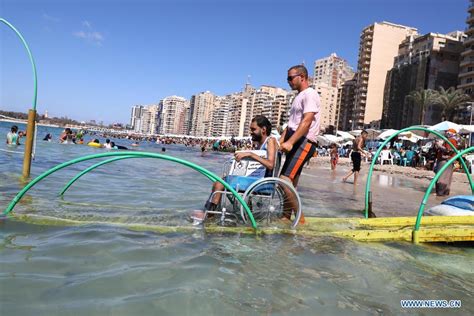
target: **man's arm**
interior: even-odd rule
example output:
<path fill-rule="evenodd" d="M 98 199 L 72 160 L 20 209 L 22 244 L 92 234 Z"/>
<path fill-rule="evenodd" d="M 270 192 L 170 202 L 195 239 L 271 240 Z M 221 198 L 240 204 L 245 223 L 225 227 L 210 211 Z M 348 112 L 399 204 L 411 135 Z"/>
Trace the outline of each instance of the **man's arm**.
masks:
<path fill-rule="evenodd" d="M 237 153 L 235 154 L 235 158 L 238 162 L 242 159 L 247 157 L 252 159 L 262 164 L 265 168 L 269 170 L 273 170 L 275 163 L 275 159 L 277 147 L 276 140 L 272 137 L 268 140 L 267 151 L 267 158 L 263 158 L 251 152 L 243 153 Z"/>

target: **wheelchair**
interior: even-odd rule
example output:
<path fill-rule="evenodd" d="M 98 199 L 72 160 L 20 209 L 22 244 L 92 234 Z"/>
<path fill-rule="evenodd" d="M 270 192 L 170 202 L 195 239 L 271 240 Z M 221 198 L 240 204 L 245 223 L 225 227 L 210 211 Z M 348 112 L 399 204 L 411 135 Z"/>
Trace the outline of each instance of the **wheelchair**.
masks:
<path fill-rule="evenodd" d="M 249 207 L 256 223 L 263 226 L 290 225 L 292 229 L 298 225 L 301 215 L 301 201 L 299 196 L 292 184 L 280 178 L 276 177 L 279 171 L 280 154 L 277 152 L 276 163 L 271 177 L 265 177 L 266 170 L 265 167 L 255 160 L 245 158 L 238 162 L 233 158 L 224 163 L 223 172 L 223 179 L 234 189 L 240 194 Z M 227 226 L 236 226 L 240 224 L 247 224 L 249 221 L 248 215 L 244 208 L 231 192 L 224 190 L 211 193 L 210 200 L 217 194 L 220 194 L 220 203 L 215 210 L 205 211 L 204 220 L 214 219 L 218 225 Z M 266 151 L 260 150 L 253 150 L 252 152 L 262 156 L 266 154 Z"/>

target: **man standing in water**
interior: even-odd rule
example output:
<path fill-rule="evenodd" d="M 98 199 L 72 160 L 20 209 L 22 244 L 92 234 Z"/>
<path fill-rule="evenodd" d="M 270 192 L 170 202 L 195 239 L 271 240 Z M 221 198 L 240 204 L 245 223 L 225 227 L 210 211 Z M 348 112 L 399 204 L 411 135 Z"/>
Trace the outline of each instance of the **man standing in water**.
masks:
<path fill-rule="evenodd" d="M 343 182 L 346 182 L 349 177 L 354 173 L 354 185 L 357 184 L 357 181 L 361 166 L 362 156 L 366 157 L 370 154 L 362 149 L 365 145 L 365 141 L 368 135 L 367 131 L 363 130 L 361 134 L 353 141 L 353 146 L 351 155 L 351 159 L 353 164 L 353 169 L 343 178 Z"/>
<path fill-rule="evenodd" d="M 280 144 L 280 150 L 286 154 L 286 159 L 280 174 L 281 178 L 291 183 L 296 187 L 304 164 L 312 157 L 316 149 L 316 137 L 319 133 L 320 125 L 320 99 L 318 94 L 313 88 L 309 87 L 308 76 L 308 72 L 305 66 L 301 65 L 291 67 L 288 71 L 288 75 L 287 80 L 290 87 L 298 92 L 291 105 L 288 125 L 281 135 Z M 288 204 L 294 209 L 296 209 L 296 199 L 290 196 L 288 196 Z M 303 214 L 301 214 L 300 224 L 305 222 Z M 290 218 L 292 214 L 285 214 L 285 217 Z M 286 192 L 289 195 L 292 193 Z"/>
<path fill-rule="evenodd" d="M 17 132 L 18 132 L 18 128 L 15 124 L 11 127 L 11 131 L 7 134 L 6 143 L 6 144 L 11 145 L 20 145 L 19 141 L 20 137 Z"/>

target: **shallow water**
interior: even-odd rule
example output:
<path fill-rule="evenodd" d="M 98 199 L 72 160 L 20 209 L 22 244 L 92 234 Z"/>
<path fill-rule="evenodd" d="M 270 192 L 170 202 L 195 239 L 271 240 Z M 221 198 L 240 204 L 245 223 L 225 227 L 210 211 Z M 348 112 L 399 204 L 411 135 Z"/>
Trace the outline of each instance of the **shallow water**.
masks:
<path fill-rule="evenodd" d="M 326 315 L 411 314 L 414 310 L 400 308 L 400 299 L 462 299 L 462 309 L 448 311 L 466 315 L 473 314 L 474 273 L 472 266 L 474 251 L 472 244 L 450 245 L 413 245 L 409 243 L 361 243 L 350 240 L 325 237 L 312 238 L 279 235 L 259 237 L 235 234 L 206 234 L 198 229 L 193 233 L 171 233 L 137 232 L 109 224 L 95 224 L 77 227 L 32 225 L 5 218 L 0 223 L 0 311 L 2 315 L 123 315 L 138 314 L 213 315 L 270 314 Z M 61 171 L 49 177 L 32 189 L 15 208 L 15 212 L 77 219 L 105 221 L 111 223 L 120 221 L 177 225 L 186 225 L 185 216 L 190 210 L 201 207 L 209 191 L 209 180 L 195 172 L 173 164 L 153 159 L 129 159 L 103 166 L 87 175 L 74 184 L 61 200 L 56 194 L 71 177 L 94 162 L 87 162 Z M 306 170 L 299 186 L 306 214 L 316 216 L 360 216 L 362 186 L 342 185 L 325 170 Z M 31 174 L 35 176 L 57 164 L 76 157 L 106 151 L 85 146 L 39 142 Z M 20 181 L 22 155 L 0 151 L 0 206 L 2 210 L 24 184 Z M 390 209 L 399 204 L 410 207 L 417 202 L 395 201 L 382 202 L 380 187 L 400 190 L 402 196 L 421 196 L 423 187 L 406 179 L 377 177 L 374 200 Z M 168 154 L 197 163 L 219 175 L 227 154 L 207 153 L 203 158 L 199 150 L 172 145 L 166 146 Z M 141 144 L 140 150 L 160 152 L 162 145 Z M 10 124 L 0 123 L 0 135 L 5 135 Z M 446 313 L 446 310 L 415 310 L 424 313 Z M 49 132 L 40 127 L 38 138 Z M 118 140 L 120 144 L 128 146 L 129 141 Z M 60 130 L 50 128 L 57 136 Z M 2 144 L 0 148 L 11 150 Z"/>

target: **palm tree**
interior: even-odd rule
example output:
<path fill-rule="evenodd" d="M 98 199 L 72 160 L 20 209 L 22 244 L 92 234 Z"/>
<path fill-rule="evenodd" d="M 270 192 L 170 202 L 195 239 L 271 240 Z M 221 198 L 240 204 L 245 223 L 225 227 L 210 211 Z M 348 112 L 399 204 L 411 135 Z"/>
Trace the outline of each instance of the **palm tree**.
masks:
<path fill-rule="evenodd" d="M 437 103 L 438 97 L 438 92 L 434 90 L 430 89 L 417 89 L 419 90 L 414 90 L 410 92 L 410 94 L 406 96 L 406 99 L 415 102 L 413 103 L 419 106 L 421 110 L 420 117 L 420 124 L 423 125 L 424 123 L 424 116 L 426 108 L 430 105 Z"/>
<path fill-rule="evenodd" d="M 456 111 L 459 106 L 464 104 L 468 101 L 470 101 L 470 97 L 461 90 L 457 90 L 453 87 L 451 87 L 446 90 L 442 87 L 440 87 L 439 90 L 437 101 L 436 103 L 440 104 L 443 108 L 442 117 L 446 120 L 452 121 L 454 117 Z"/>

